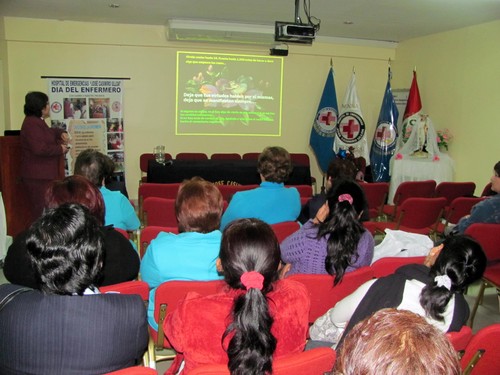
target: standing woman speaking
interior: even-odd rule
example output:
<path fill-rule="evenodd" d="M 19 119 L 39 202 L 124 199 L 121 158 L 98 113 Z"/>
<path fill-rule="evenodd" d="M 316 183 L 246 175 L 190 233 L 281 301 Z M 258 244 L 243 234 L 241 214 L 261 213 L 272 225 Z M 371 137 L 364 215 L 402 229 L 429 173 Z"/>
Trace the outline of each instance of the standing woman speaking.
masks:
<path fill-rule="evenodd" d="M 25 97 L 24 112 L 26 116 L 23 122 L 21 130 L 21 146 L 22 150 L 21 175 L 31 204 L 32 212 L 32 220 L 36 219 L 43 213 L 45 191 L 50 183 L 55 179 L 64 178 L 61 174 L 61 162 L 63 155 L 69 151 L 68 145 L 69 137 L 67 132 L 61 129 L 49 128 L 44 120 L 49 117 L 50 109 L 48 96 L 44 93 L 40 92 L 29 92 Z"/>

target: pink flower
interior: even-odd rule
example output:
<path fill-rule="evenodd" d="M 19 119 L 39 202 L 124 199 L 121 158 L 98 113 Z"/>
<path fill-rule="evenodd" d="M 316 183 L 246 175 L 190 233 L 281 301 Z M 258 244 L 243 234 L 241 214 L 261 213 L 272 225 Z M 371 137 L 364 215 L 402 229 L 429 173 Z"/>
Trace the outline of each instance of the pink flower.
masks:
<path fill-rule="evenodd" d="M 433 159 L 433 161 L 439 161 L 440 159 L 438 155 L 435 155 Z"/>
<path fill-rule="evenodd" d="M 401 153 L 397 153 L 396 156 L 396 160 L 400 160 L 403 159 L 403 155 Z"/>

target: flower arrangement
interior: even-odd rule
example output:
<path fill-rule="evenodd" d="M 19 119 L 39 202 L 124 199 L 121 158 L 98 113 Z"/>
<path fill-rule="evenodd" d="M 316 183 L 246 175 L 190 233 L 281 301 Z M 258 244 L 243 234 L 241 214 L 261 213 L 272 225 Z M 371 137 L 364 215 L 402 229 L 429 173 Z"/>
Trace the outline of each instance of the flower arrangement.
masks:
<path fill-rule="evenodd" d="M 443 148 L 448 151 L 448 148 L 450 141 L 454 138 L 448 128 L 447 128 L 443 130 L 437 130 L 437 142 L 438 146 L 441 150 Z"/>

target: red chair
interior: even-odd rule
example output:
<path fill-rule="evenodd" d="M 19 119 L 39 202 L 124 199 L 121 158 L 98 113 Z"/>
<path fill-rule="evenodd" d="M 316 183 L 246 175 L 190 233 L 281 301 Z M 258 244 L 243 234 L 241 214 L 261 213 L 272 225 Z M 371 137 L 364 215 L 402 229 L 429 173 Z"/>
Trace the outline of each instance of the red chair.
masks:
<path fill-rule="evenodd" d="M 147 182 L 147 178 L 148 166 L 149 161 L 155 159 L 155 157 L 153 153 L 144 153 L 140 155 L 140 162 L 141 178 L 141 182 Z M 165 153 L 165 159 L 168 160 L 172 159 L 172 157 L 169 153 Z"/>
<path fill-rule="evenodd" d="M 141 183 L 138 188 L 138 203 L 139 217 L 142 222 L 143 218 L 143 204 L 144 200 L 148 197 L 155 197 L 175 199 L 180 185 L 180 183 L 170 183 L 166 184 L 158 183 Z"/>
<path fill-rule="evenodd" d="M 290 221 L 286 222 L 278 223 L 275 224 L 271 224 L 271 228 L 272 228 L 280 244 L 285 238 L 286 238 L 299 229 L 300 229 L 300 225 L 298 222 L 294 221 Z"/>
<path fill-rule="evenodd" d="M 409 264 L 423 264 L 426 257 L 388 257 L 379 259 L 370 266 L 372 270 L 374 278 L 379 278 L 387 276 L 392 274 L 400 267 Z"/>
<path fill-rule="evenodd" d="M 214 160 L 241 160 L 242 158 L 240 154 L 236 153 L 213 153 L 210 158 Z"/>
<path fill-rule="evenodd" d="M 485 199 L 485 197 L 458 197 L 453 200 L 448 208 L 448 211 L 444 223 L 440 221 L 437 226 L 436 229 L 437 234 L 443 235 L 445 230 L 449 224 L 456 224 L 463 217 L 469 214 L 473 206 Z"/>
<path fill-rule="evenodd" d="M 292 163 L 305 166 L 310 167 L 310 159 L 308 154 L 304 153 L 290 153 L 290 156 Z M 315 190 L 316 190 L 316 181 L 315 177 L 311 176 L 311 183 Z"/>
<path fill-rule="evenodd" d="M 492 184 L 490 181 L 484 188 L 481 194 L 482 197 L 491 196 L 491 195 L 495 195 L 498 194 L 491 189 L 492 185 Z"/>
<path fill-rule="evenodd" d="M 113 294 L 113 293 L 120 294 L 135 294 L 139 295 L 144 302 L 147 303 L 149 299 L 149 286 L 146 282 L 142 281 L 134 280 L 106 286 L 99 287 L 100 292 L 104 294 L 108 293 Z M 148 345 L 148 349 L 143 356 L 143 362 L 146 367 L 153 363 L 154 359 L 153 354 L 152 345 Z M 142 372 L 133 372 L 143 368 L 139 368 L 135 369 L 135 368 L 124 369 L 117 371 L 111 373 L 114 374 L 116 373 L 121 374 L 135 374 L 139 375 L 144 373 Z M 149 374 L 151 373 L 146 372 L 145 375 Z M 125 372 L 130 371 L 132 372 Z"/>
<path fill-rule="evenodd" d="M 178 225 L 176 216 L 175 211 L 175 204 L 176 200 L 172 199 L 155 197 L 149 197 L 144 200 L 143 205 L 143 226 L 153 226 L 176 227 Z"/>
<path fill-rule="evenodd" d="M 333 368 L 336 358 L 336 353 L 333 349 L 326 347 L 322 347 L 301 352 L 297 354 L 293 354 L 281 357 L 273 361 L 273 375 L 323 375 L 330 372 Z M 226 364 L 214 364 L 212 365 L 203 365 L 192 370 L 186 375 L 229 375 L 229 371 Z"/>
<path fill-rule="evenodd" d="M 376 231 L 383 234 L 385 229 L 400 230 L 413 233 L 428 235 L 435 232 L 443 211 L 446 204 L 446 199 L 442 197 L 440 198 L 414 198 L 413 197 L 405 200 L 398 211 L 398 213 L 396 221 L 382 222 L 375 222 Z"/>
<path fill-rule="evenodd" d="M 287 277 L 291 279 L 295 280 L 304 284 L 309 292 L 311 303 L 311 307 L 309 315 L 309 322 L 312 323 L 319 317 L 324 314 L 339 301 L 354 292 L 360 286 L 367 281 L 373 278 L 373 273 L 371 267 L 367 266 L 345 274 L 340 283 L 334 286 L 332 276 L 325 274 L 294 274 Z"/>
<path fill-rule="evenodd" d="M 472 330 L 469 326 L 464 325 L 459 332 L 450 332 L 446 333 L 446 335 L 452 345 L 457 352 L 464 353 L 467 346 L 471 340 L 473 336 Z"/>
<path fill-rule="evenodd" d="M 253 185 L 216 185 L 217 187 L 220 191 L 222 195 L 224 200 L 229 202 L 234 194 L 237 192 L 242 191 L 254 189 L 258 187 L 260 185 L 255 184 L 251 184 Z"/>
<path fill-rule="evenodd" d="M 369 215 L 370 219 L 375 218 L 381 215 L 385 202 L 386 202 L 389 190 L 389 182 L 379 182 L 377 183 L 361 183 L 359 184 L 362 188 L 365 194 L 368 204 L 369 211 Z"/>
<path fill-rule="evenodd" d="M 242 159 L 245 160 L 253 160 L 257 161 L 259 156 L 260 156 L 260 153 L 250 152 L 251 153 L 246 153 L 242 155 Z"/>
<path fill-rule="evenodd" d="M 488 262 L 486 269 L 482 277 L 480 288 L 470 315 L 468 324 L 472 329 L 475 316 L 479 305 L 482 300 L 484 293 L 486 287 L 490 285 L 500 290 L 500 224 L 492 224 L 476 223 L 471 225 L 465 230 L 465 234 L 470 236 L 480 243 L 486 255 Z"/>
<path fill-rule="evenodd" d="M 174 233 L 178 234 L 178 230 L 177 226 L 175 227 L 148 226 L 141 230 L 140 235 L 140 240 L 139 253 L 141 260 L 144 255 L 151 241 L 157 237 L 157 236 L 161 232 Z"/>
<path fill-rule="evenodd" d="M 227 284 L 222 280 L 216 280 L 212 281 L 170 281 L 160 284 L 155 292 L 155 296 L 154 315 L 155 319 L 158 323 L 158 331 L 153 330 L 150 326 L 150 336 L 154 343 L 155 348 L 160 349 L 166 348 L 171 349 L 169 342 L 165 338 L 163 327 L 163 323 L 169 310 L 175 308 L 180 301 L 184 299 L 188 292 L 195 292 L 203 296 L 215 294 L 224 288 Z M 171 359 L 175 356 L 155 356 L 155 362 L 166 359 Z"/>
<path fill-rule="evenodd" d="M 445 197 L 447 200 L 447 206 L 449 206 L 455 198 L 462 197 L 473 197 L 476 186 L 474 182 L 442 182 L 436 186 L 435 195 L 437 197 Z"/>
<path fill-rule="evenodd" d="M 289 188 L 293 187 L 297 189 L 301 198 L 305 198 L 309 199 L 310 198 L 313 196 L 313 191 L 312 186 L 308 185 L 287 185 L 285 186 Z"/>
<path fill-rule="evenodd" d="M 177 154 L 176 157 L 177 160 L 208 160 L 208 156 L 204 153 L 192 152 L 183 152 Z"/>
<path fill-rule="evenodd" d="M 500 340 L 500 324 L 493 324 L 478 331 L 472 338 L 466 348 L 464 354 L 461 359 L 461 363 L 464 375 L 493 375 L 500 374 L 500 357 L 498 354 L 498 347 Z"/>
<path fill-rule="evenodd" d="M 435 193 L 436 183 L 434 180 L 427 180 L 423 181 L 410 181 L 402 182 L 397 188 L 395 194 L 393 198 L 393 204 L 387 204 L 383 206 L 382 212 L 387 216 L 389 220 L 394 220 L 398 215 L 398 210 L 399 208 L 405 200 L 411 197 L 424 197 L 428 198 L 433 197 Z"/>
<path fill-rule="evenodd" d="M 105 374 L 106 375 L 158 375 L 158 372 L 154 369 L 149 367 L 135 366 L 115 371 Z"/>

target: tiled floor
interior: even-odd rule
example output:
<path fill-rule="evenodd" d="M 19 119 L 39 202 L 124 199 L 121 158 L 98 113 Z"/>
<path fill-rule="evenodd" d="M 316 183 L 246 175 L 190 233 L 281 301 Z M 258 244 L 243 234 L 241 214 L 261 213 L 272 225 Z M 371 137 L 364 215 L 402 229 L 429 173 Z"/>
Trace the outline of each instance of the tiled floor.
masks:
<path fill-rule="evenodd" d="M 496 323 L 500 323 L 499 300 L 495 288 L 487 288 L 485 294 L 482 305 L 479 306 L 474 323 L 473 331 L 475 332 L 484 327 Z M 477 284 L 469 288 L 466 299 L 471 309 L 478 291 L 478 286 Z M 171 365 L 171 361 L 164 361 L 157 364 L 158 373 L 161 374 Z M 3 270 L 0 269 L 0 285 L 7 282 L 3 274 Z"/>

